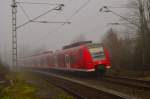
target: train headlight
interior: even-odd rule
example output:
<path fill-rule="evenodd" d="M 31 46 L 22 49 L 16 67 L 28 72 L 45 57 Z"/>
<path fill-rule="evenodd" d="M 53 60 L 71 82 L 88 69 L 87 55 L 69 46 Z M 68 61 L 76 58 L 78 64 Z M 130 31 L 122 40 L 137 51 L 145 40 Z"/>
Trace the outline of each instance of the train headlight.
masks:
<path fill-rule="evenodd" d="M 107 69 L 110 69 L 112 67 L 110 66 L 106 66 Z"/>

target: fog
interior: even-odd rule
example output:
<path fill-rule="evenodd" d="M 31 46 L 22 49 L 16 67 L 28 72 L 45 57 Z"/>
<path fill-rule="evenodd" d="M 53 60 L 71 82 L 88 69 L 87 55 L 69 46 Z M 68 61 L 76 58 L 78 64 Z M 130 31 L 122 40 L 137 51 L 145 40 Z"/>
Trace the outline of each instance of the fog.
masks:
<path fill-rule="evenodd" d="M 112 28 L 121 29 L 121 27 L 119 26 L 112 26 L 108 23 L 119 22 L 121 18 L 111 13 L 100 13 L 99 10 L 101 8 L 105 5 L 114 7 L 125 6 L 128 2 L 128 0 L 17 0 L 20 2 L 33 2 L 58 3 L 63 4 L 65 5 L 61 11 L 57 11 L 55 10 L 38 19 L 39 20 L 43 21 L 56 22 L 71 22 L 71 24 L 49 23 L 30 23 L 22 27 L 18 28 L 17 32 L 18 38 L 18 48 L 20 51 L 24 48 L 29 47 L 30 49 L 34 49 L 43 48 L 47 50 L 54 50 L 61 49 L 61 47 L 74 41 L 79 35 L 83 35 L 86 40 L 91 40 L 95 42 L 100 42 L 100 41 L 104 36 L 107 31 L 112 27 Z M 1 56 L 3 60 L 7 60 L 6 59 L 11 61 L 12 33 L 12 29 L 11 23 L 12 19 L 11 6 L 11 0 L 1 0 L 0 7 L 0 50 Z M 31 19 L 45 12 L 50 9 L 54 8 L 57 5 L 38 5 L 30 4 L 32 5 L 25 4 L 21 4 L 21 5 L 28 16 Z M 22 24 L 28 20 L 21 8 L 19 5 L 17 8 L 17 26 L 21 25 Z M 127 9 L 113 8 L 112 9 L 112 10 L 123 16 L 127 13 Z"/>

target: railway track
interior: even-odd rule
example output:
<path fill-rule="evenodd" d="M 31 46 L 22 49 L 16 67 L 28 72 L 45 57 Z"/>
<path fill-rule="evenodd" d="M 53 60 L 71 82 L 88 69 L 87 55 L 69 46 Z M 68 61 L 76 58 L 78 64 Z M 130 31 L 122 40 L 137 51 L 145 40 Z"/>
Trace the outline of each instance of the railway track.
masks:
<path fill-rule="evenodd" d="M 70 76 L 70 73 L 69 76 L 76 79 L 85 81 L 86 82 L 90 81 L 97 82 L 101 82 L 101 81 L 109 83 L 115 84 L 119 85 L 117 84 L 128 87 L 135 89 L 138 89 L 148 91 L 150 91 L 150 81 L 135 79 L 131 78 L 119 77 L 109 76 L 105 76 L 97 78 L 92 76 L 93 77 L 89 77 L 85 76 L 87 77 L 82 76 L 84 77 L 79 77 L 79 75 L 75 76 L 77 75 L 72 75 Z M 68 78 L 68 74 L 61 74 L 67 76 Z"/>
<path fill-rule="evenodd" d="M 123 94 L 119 92 L 116 92 L 112 90 L 103 88 L 100 88 L 94 85 L 86 83 L 86 82 L 81 81 L 73 79 L 71 79 L 66 77 L 51 73 L 40 71 L 34 71 L 34 73 L 44 80 L 45 80 L 50 83 L 56 86 L 65 90 L 66 91 L 71 94 L 78 99 L 131 99 L 131 97 L 127 95 Z M 133 96 L 132 99 L 134 99 Z"/>
<path fill-rule="evenodd" d="M 109 76 L 105 76 L 100 80 L 103 80 L 107 82 L 114 83 L 125 86 L 131 87 L 137 89 L 148 91 L 150 91 L 150 81 L 147 81 L 135 79 L 127 78 L 115 77 Z"/>
<path fill-rule="evenodd" d="M 150 99 L 150 86 L 149 88 L 150 82 L 148 81 L 146 81 L 134 79 L 117 77 L 105 76 L 100 78 L 82 77 L 77 76 L 64 73 L 52 73 L 48 71 L 41 71 L 37 70 L 39 71 L 33 71 L 37 74 L 44 80 L 45 80 L 49 83 L 53 84 L 58 87 L 63 89 L 74 96 L 80 99 L 146 99 Z M 144 98 L 143 97 L 144 95 Z"/>

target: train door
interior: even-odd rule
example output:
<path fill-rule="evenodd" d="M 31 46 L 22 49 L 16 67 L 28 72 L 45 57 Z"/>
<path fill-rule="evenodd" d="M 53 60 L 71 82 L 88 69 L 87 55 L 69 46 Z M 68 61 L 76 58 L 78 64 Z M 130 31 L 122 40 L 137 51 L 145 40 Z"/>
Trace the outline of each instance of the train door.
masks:
<path fill-rule="evenodd" d="M 54 64 L 55 66 L 53 67 L 57 68 L 58 66 L 58 59 L 56 54 L 54 57 Z"/>
<path fill-rule="evenodd" d="M 70 60 L 69 55 L 65 55 L 65 64 L 67 69 L 71 68 L 70 67 Z"/>

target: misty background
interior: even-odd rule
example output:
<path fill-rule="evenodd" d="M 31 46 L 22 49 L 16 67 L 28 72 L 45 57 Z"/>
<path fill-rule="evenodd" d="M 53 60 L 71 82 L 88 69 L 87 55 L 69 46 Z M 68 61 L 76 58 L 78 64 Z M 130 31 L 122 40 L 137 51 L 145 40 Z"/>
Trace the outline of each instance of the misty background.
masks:
<path fill-rule="evenodd" d="M 17 27 L 18 45 L 18 54 L 19 59 L 23 57 L 27 57 L 37 53 L 41 53 L 45 51 L 52 51 L 59 50 L 65 45 L 78 41 L 91 40 L 98 43 L 102 42 L 108 50 L 110 54 L 111 63 L 114 67 L 119 68 L 123 67 L 132 68 L 150 67 L 150 55 L 150 44 L 149 46 L 150 38 L 150 0 L 37 0 L 17 0 L 17 23 Z M 2 61 L 8 63 L 6 64 L 11 64 L 12 40 L 12 29 L 11 23 L 12 19 L 11 4 L 12 0 L 2 0 L 0 6 L 0 17 L 0 53 Z M 33 21 L 33 19 L 49 10 L 49 13 L 47 13 L 41 17 L 40 17 Z M 30 20 L 32 21 L 25 25 L 21 25 Z M 56 7 L 61 4 L 63 4 L 63 7 Z M 45 3 L 43 4 L 36 4 L 38 3 Z M 67 22 L 65 23 L 58 23 L 60 22 Z"/>
<path fill-rule="evenodd" d="M 100 14 L 99 9 L 105 5 L 110 6 L 116 7 L 121 6 L 125 6 L 128 2 L 128 0 L 74 0 L 22 0 L 18 0 L 16 1 L 23 2 L 30 2 L 55 3 L 61 3 L 65 5 L 62 10 L 63 11 L 53 11 L 42 17 L 37 20 L 48 21 L 67 21 L 72 23 L 63 25 L 59 23 L 46 23 L 48 24 L 40 23 L 30 23 L 22 27 L 17 30 L 18 38 L 18 47 L 19 51 L 23 51 L 23 49 L 27 48 L 27 47 L 32 50 L 40 48 L 42 48 L 46 50 L 56 50 L 61 49 L 61 47 L 72 42 L 80 36 L 82 36 L 87 40 L 91 40 L 95 42 L 99 42 L 101 40 L 108 29 L 112 27 L 115 28 L 119 28 L 122 26 L 112 26 L 108 24 L 111 23 L 120 21 L 120 18 L 110 13 L 101 13 Z M 11 27 L 12 29 L 11 23 L 12 19 L 11 4 L 12 0 L 1 0 L 0 7 L 0 50 L 1 56 L 4 61 L 8 60 L 11 61 L 11 47 L 12 36 Z M 46 11 L 55 7 L 57 5 L 47 5 L 21 4 L 21 5 L 31 19 L 41 14 Z M 27 21 L 27 19 L 20 6 L 18 6 L 17 9 L 17 26 L 21 25 L 22 24 Z M 113 8 L 113 12 L 114 11 L 124 16 L 128 10 L 128 9 Z M 83 5 L 86 3 L 85 7 Z M 20 57 L 22 56 L 24 55 L 20 55 Z"/>

